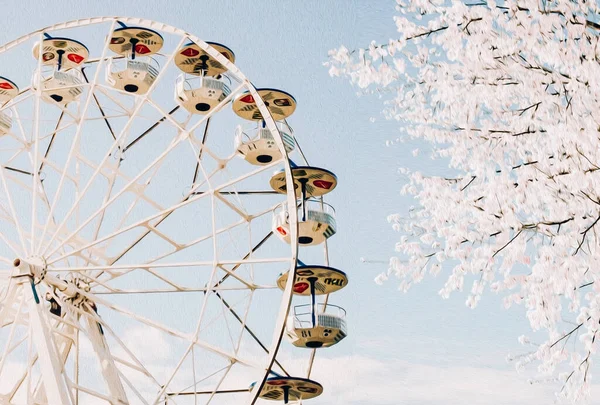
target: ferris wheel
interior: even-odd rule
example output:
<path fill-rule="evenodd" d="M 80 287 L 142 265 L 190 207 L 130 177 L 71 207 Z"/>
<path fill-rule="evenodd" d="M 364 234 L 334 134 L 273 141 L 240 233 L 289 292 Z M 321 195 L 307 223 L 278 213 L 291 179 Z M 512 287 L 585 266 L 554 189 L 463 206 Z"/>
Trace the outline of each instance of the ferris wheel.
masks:
<path fill-rule="evenodd" d="M 287 120 L 296 111 L 296 99 L 286 91 L 254 87 L 235 64 L 235 53 L 225 45 L 203 41 L 180 29 L 144 19 L 107 17 L 72 21 L 35 31 L 1 47 L 0 108 L 0 403 L 53 405 L 118 404 L 235 404 L 274 400 L 286 403 L 314 398 L 323 393 L 323 386 L 310 378 L 315 351 L 338 344 L 347 334 L 345 310 L 328 302 L 329 295 L 348 285 L 347 274 L 328 265 L 326 243 L 336 231 L 335 210 L 322 199 L 337 186 L 337 178 L 331 171 L 308 164 Z M 291 349 L 308 357 L 308 367 L 295 374 L 279 354 L 285 336 Z M 325 249 L 324 263 L 301 261 L 308 249 Z"/>

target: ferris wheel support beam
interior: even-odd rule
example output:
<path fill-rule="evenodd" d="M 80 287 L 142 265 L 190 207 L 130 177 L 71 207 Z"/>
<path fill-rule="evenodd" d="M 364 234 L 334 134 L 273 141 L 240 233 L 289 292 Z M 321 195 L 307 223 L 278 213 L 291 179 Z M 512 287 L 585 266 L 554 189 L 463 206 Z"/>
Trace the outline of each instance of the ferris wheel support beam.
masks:
<path fill-rule="evenodd" d="M 61 364 L 65 364 L 72 347 L 73 343 L 72 335 L 74 331 L 74 327 L 71 324 L 65 323 L 62 325 L 64 330 L 58 332 L 59 336 L 57 338 L 57 352 L 59 355 L 59 360 Z M 41 404 L 47 402 L 45 389 L 44 391 L 41 378 L 40 376 L 40 381 L 36 387 L 34 396 L 37 402 Z"/>
<path fill-rule="evenodd" d="M 100 364 L 101 371 L 110 393 L 117 401 L 115 404 L 124 405 L 129 404 L 122 382 L 119 376 L 120 373 L 116 366 L 107 344 L 106 339 L 99 323 L 94 318 L 94 314 L 91 314 L 89 309 L 85 308 L 89 316 L 85 316 L 88 328 L 88 334 L 94 351 L 98 357 Z"/>
<path fill-rule="evenodd" d="M 62 370 L 59 353 L 57 351 L 51 331 L 49 330 L 45 313 L 46 309 L 41 304 L 33 283 L 31 285 L 31 289 L 27 288 L 25 279 L 21 286 L 27 296 L 29 311 L 29 322 L 31 330 L 31 336 L 37 351 L 39 364 L 41 369 L 42 381 L 44 385 L 47 401 L 52 404 L 70 405 L 72 403 L 69 393 L 68 385 Z"/>

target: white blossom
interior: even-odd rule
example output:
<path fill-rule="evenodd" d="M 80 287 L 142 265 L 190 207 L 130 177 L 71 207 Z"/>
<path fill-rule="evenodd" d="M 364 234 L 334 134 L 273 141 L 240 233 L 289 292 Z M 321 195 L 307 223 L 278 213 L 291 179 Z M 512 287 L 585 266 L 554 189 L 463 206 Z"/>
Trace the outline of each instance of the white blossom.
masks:
<path fill-rule="evenodd" d="M 441 177 L 403 170 L 408 180 L 401 191 L 415 198 L 419 205 L 387 219 L 402 236 L 396 246 L 399 257 L 391 260 L 388 272 L 376 280 L 383 283 L 392 274 L 402 279 L 399 290 L 405 291 L 428 273 L 447 272 L 447 280 L 439 295 L 447 297 L 455 291 L 470 291 L 466 305 L 475 307 L 487 290 L 503 295 L 505 306 L 523 305 L 532 330 L 544 330 L 547 338 L 530 354 L 519 357 L 517 368 L 536 363 L 540 374 L 555 376 L 563 385 L 558 396 L 573 402 L 589 397 L 592 361 L 598 350 L 600 322 L 600 102 L 600 28 L 597 2 L 513 0 L 491 1 L 397 0 L 398 15 L 394 19 L 400 37 L 382 44 L 372 43 L 367 48 L 350 51 L 344 47 L 331 51 L 327 64 L 332 75 L 342 75 L 361 88 L 390 96 L 385 104 L 384 117 L 398 121 L 408 139 L 419 139 L 431 147 L 432 158 L 448 161 L 448 176 Z M 573 318 L 563 320 L 569 312 Z M 520 341 L 529 344 L 528 337 Z"/>

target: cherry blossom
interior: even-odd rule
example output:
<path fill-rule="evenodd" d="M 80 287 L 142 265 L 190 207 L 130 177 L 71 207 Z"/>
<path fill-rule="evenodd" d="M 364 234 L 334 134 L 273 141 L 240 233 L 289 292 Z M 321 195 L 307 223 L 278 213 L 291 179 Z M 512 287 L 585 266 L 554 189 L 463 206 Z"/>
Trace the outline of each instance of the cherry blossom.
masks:
<path fill-rule="evenodd" d="M 535 364 L 542 377 L 561 381 L 559 396 L 574 402 L 589 397 L 592 365 L 600 338 L 600 92 L 599 5 L 588 1 L 487 1 L 397 0 L 397 15 L 394 19 L 399 32 L 398 38 L 352 51 L 343 46 L 330 52 L 327 64 L 330 75 L 345 77 L 362 91 L 388 95 L 384 112 L 387 118 L 398 121 L 406 138 L 419 139 L 431 148 L 431 158 L 449 163 L 445 177 L 405 170 L 408 180 L 401 191 L 414 197 L 416 204 L 409 212 L 391 215 L 388 220 L 401 235 L 396 247 L 399 256 L 391 259 L 388 272 L 379 276 L 376 281 L 383 282 L 393 275 L 401 279 L 400 289 L 405 291 L 429 274 L 446 274 L 447 280 L 439 295 L 446 297 L 456 291 L 468 291 L 467 305 L 473 309 L 487 291 L 503 295 L 506 307 L 516 304 L 524 307 L 534 335 L 546 340 L 535 345 L 529 337 L 520 337 L 520 342 L 533 350 L 516 358 L 518 367 Z"/>

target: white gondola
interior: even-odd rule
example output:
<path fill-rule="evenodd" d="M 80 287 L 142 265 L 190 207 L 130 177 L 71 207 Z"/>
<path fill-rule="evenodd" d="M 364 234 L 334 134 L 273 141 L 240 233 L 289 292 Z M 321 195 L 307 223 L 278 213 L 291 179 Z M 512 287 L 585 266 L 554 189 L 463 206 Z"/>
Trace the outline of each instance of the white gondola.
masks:
<path fill-rule="evenodd" d="M 47 68 L 42 68 L 42 72 L 36 71 L 33 77 L 32 84 L 33 89 L 37 90 L 37 82 L 41 83 L 44 100 L 51 102 L 56 102 L 62 104 L 67 104 L 78 99 L 83 92 L 83 85 L 85 81 L 82 74 L 79 70 L 72 69 L 67 71 L 53 69 L 49 73 Z"/>
<path fill-rule="evenodd" d="M 282 158 L 282 154 L 275 142 L 273 135 L 269 129 L 265 128 L 256 128 L 251 131 L 246 132 L 242 130 L 241 126 L 237 127 L 235 141 L 235 146 L 237 153 L 250 163 L 254 165 L 265 165 Z M 291 133 L 291 129 L 284 123 L 277 122 L 276 124 L 282 137 L 286 152 L 289 153 L 293 151 L 295 147 L 295 140 Z"/>
<path fill-rule="evenodd" d="M 314 319 L 310 304 L 294 306 L 294 314 L 290 316 L 286 324 L 286 333 L 287 337 L 292 344 L 297 347 L 308 348 L 314 348 L 329 347 L 338 343 L 347 336 L 346 311 L 342 308 L 338 306 L 329 304 L 318 304 L 314 312 Z"/>
<path fill-rule="evenodd" d="M 317 397 L 323 393 L 323 388 L 321 384 L 313 380 L 302 378 L 287 376 L 276 376 L 267 378 L 259 394 L 259 397 L 266 400 L 279 401 L 283 401 L 284 404 L 289 404 L 292 400 L 295 404 L 296 402 L 310 399 Z M 254 388 L 256 382 L 251 384 L 250 389 Z"/>
<path fill-rule="evenodd" d="M 159 70 L 159 66 L 155 59 L 151 58 L 123 59 L 114 60 L 110 57 L 106 71 L 106 80 L 112 87 L 129 93 L 140 94 L 146 94 L 158 76 Z"/>
<path fill-rule="evenodd" d="M 298 244 L 306 246 L 317 245 L 322 243 L 327 239 L 336 233 L 336 229 L 335 210 L 331 205 L 317 200 L 310 199 L 303 202 L 304 207 L 298 207 Z M 291 243 L 291 232 L 290 225 L 288 221 L 289 213 L 287 203 L 283 203 L 275 208 L 273 215 L 272 229 L 281 239 L 287 243 Z"/>
<path fill-rule="evenodd" d="M 314 265 L 305 265 L 298 259 L 299 265 L 296 270 L 296 276 L 294 281 L 293 290 L 294 295 L 303 296 L 324 295 L 328 295 L 338 291 L 347 286 L 348 282 L 348 276 L 342 271 L 328 266 Z M 283 291 L 286 287 L 289 275 L 289 270 L 279 275 L 277 282 L 278 287 Z"/>
<path fill-rule="evenodd" d="M 78 99 L 83 92 L 85 80 L 79 68 L 87 61 L 89 54 L 87 47 L 80 42 L 73 39 L 47 36 L 42 42 L 34 44 L 33 53 L 35 58 L 41 60 L 42 67 L 34 72 L 32 83 L 32 88 L 37 91 L 39 83 L 41 88 L 44 100 L 53 103 L 67 104 Z"/>
<path fill-rule="evenodd" d="M 272 118 L 276 121 L 283 121 L 292 115 L 296 109 L 297 103 L 294 97 L 290 94 L 281 90 L 269 88 L 258 88 L 256 91 L 269 111 Z M 248 91 L 238 95 L 232 102 L 232 107 L 235 114 L 246 120 L 255 121 L 264 121 L 264 118 L 260 112 L 253 95 Z"/>
<path fill-rule="evenodd" d="M 10 132 L 12 125 L 12 111 L 5 109 L 7 104 L 15 97 L 19 94 L 19 90 L 16 84 L 10 80 L 4 77 L 0 77 L 0 105 L 2 105 L 2 111 L 0 111 L 0 135 L 4 135 Z"/>
<path fill-rule="evenodd" d="M 337 176 L 330 171 L 322 168 L 311 166 L 297 166 L 292 163 L 292 174 L 297 197 L 305 199 L 311 197 L 320 197 L 334 190 L 337 185 Z M 285 195 L 287 188 L 287 184 L 284 170 L 274 173 L 270 180 L 270 186 L 276 191 Z"/>
<path fill-rule="evenodd" d="M 110 59 L 106 71 L 106 81 L 114 88 L 133 94 L 146 94 L 156 79 L 160 68 L 158 64 L 151 56 L 160 51 L 163 45 L 163 38 L 157 31 L 142 27 L 130 27 L 122 24 L 121 28 L 114 30 L 111 37 L 109 49 L 125 58 L 117 60 Z"/>
<path fill-rule="evenodd" d="M 221 80 L 207 76 L 197 76 L 181 74 L 176 81 L 175 92 L 175 98 L 178 103 L 191 113 L 198 114 L 206 114 L 216 108 L 231 92 L 230 88 Z"/>

